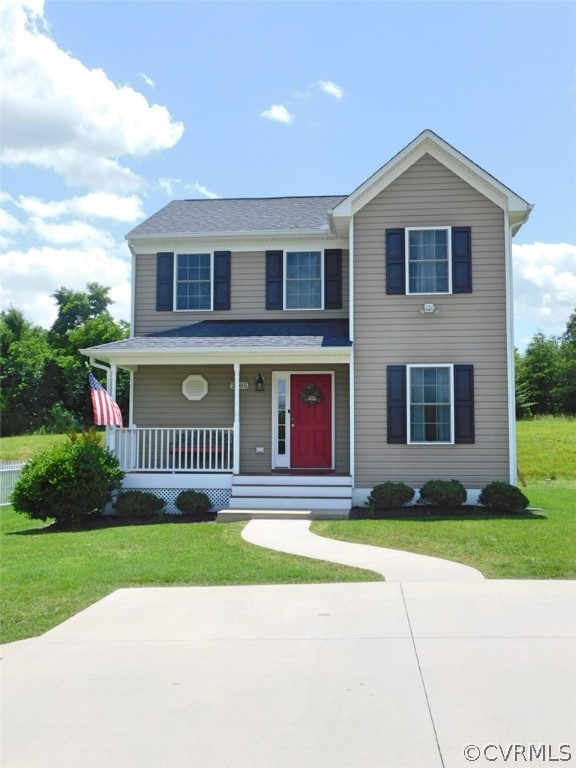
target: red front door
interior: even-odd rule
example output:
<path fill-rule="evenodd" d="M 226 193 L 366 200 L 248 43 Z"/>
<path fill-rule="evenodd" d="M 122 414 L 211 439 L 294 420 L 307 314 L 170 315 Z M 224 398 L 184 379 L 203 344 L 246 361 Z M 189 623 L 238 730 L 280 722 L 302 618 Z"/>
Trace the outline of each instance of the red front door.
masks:
<path fill-rule="evenodd" d="M 291 440 L 291 468 L 332 468 L 332 377 L 328 374 L 292 374 L 291 379 L 290 418 Z"/>

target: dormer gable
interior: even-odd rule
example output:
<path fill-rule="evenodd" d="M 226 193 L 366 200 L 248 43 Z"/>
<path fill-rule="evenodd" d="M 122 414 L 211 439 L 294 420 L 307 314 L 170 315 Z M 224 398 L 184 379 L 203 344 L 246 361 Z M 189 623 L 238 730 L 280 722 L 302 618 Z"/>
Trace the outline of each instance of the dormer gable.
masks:
<path fill-rule="evenodd" d="M 457 150 L 428 128 L 406 146 L 348 196 L 332 209 L 330 216 L 332 230 L 341 237 L 348 233 L 348 224 L 352 216 L 360 210 L 426 154 L 432 157 L 495 204 L 508 213 L 513 235 L 519 229 L 529 216 L 533 206 L 519 196 Z"/>

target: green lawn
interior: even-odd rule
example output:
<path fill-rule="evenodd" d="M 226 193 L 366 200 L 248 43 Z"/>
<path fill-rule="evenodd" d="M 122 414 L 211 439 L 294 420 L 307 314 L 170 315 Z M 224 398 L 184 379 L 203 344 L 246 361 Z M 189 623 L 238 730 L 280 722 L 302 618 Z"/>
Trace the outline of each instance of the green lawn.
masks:
<path fill-rule="evenodd" d="M 254 546 L 241 539 L 240 533 L 244 523 L 157 524 L 106 528 L 76 532 L 49 532 L 44 527 L 13 511 L 10 506 L 0 509 L 1 551 L 0 580 L 0 614 L 2 618 L 0 643 L 40 634 L 120 587 L 200 585 L 224 585 L 327 582 L 381 580 L 375 573 L 284 554 Z"/>
<path fill-rule="evenodd" d="M 44 435 L 38 435 L 28 435 L 5 437 L 0 438 L 0 460 L 9 461 L 24 461 L 46 450 L 56 443 L 64 442 L 68 439 L 65 434 L 55 435 L 48 434 Z"/>
<path fill-rule="evenodd" d="M 576 479 L 576 419 L 567 417 L 540 417 L 530 420 L 517 422 L 518 466 L 525 479 Z"/>
<path fill-rule="evenodd" d="M 538 517 L 501 517 L 410 520 L 364 520 L 316 521 L 311 525 L 315 533 L 332 538 L 392 548 L 454 560 L 478 568 L 486 578 L 535 579 L 576 579 L 576 480 L 559 481 L 531 483 L 524 491 L 534 506 L 543 508 Z"/>

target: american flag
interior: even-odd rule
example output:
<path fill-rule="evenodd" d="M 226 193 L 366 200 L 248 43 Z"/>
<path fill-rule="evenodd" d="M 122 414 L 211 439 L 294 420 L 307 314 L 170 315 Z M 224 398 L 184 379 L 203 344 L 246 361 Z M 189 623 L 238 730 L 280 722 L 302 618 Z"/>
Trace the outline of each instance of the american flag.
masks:
<path fill-rule="evenodd" d="M 122 415 L 119 407 L 97 380 L 92 373 L 89 373 L 89 379 L 94 417 L 94 423 L 97 425 L 116 425 L 123 427 Z"/>

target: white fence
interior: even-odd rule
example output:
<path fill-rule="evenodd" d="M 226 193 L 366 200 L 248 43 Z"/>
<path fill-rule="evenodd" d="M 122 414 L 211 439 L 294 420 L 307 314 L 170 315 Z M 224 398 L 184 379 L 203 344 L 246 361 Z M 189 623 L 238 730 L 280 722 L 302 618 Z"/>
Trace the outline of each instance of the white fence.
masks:
<path fill-rule="evenodd" d="M 10 496 L 20 475 L 22 469 L 25 465 L 26 462 L 14 462 L 0 462 L 0 506 L 4 506 L 10 504 Z"/>

